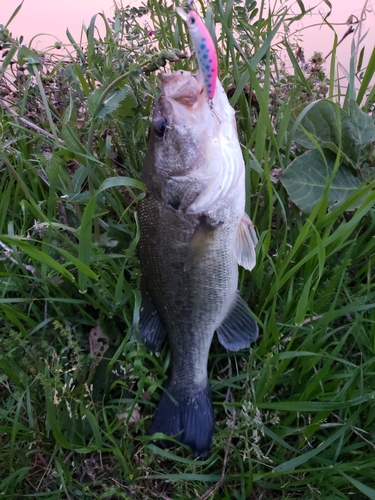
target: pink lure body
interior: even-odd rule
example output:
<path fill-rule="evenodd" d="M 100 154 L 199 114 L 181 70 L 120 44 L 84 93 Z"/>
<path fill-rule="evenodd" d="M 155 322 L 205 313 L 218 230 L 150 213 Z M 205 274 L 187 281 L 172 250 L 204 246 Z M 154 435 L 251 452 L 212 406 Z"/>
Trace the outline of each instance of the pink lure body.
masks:
<path fill-rule="evenodd" d="M 218 63 L 215 45 L 207 28 L 194 10 L 190 10 L 187 14 L 180 8 L 175 9 L 179 15 L 187 22 L 190 34 L 198 60 L 199 69 L 203 77 L 205 89 L 209 99 L 213 98 L 215 93 L 217 76 L 218 76 Z"/>

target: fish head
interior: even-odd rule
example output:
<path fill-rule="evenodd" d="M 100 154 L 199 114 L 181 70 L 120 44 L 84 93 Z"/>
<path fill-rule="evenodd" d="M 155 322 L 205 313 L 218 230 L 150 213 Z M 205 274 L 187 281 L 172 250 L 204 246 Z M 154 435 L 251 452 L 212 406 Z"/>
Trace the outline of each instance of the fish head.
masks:
<path fill-rule="evenodd" d="M 161 78 L 162 86 L 162 92 L 155 105 L 153 117 L 153 131 L 157 153 L 156 161 L 158 170 L 164 171 L 170 175 L 187 173 L 195 168 L 198 159 L 202 161 L 202 139 L 208 134 L 212 134 L 217 121 L 210 111 L 208 100 L 204 91 L 203 80 L 189 72 L 181 70 L 170 74 L 163 74 Z"/>
<path fill-rule="evenodd" d="M 143 170 L 143 179 L 148 189 L 155 196 L 171 206 L 178 206 L 181 210 L 191 213 L 201 213 L 211 207 L 219 197 L 223 197 L 237 182 L 243 171 L 243 162 L 237 136 L 234 112 L 218 79 L 217 90 L 212 100 L 207 98 L 204 81 L 200 71 L 197 75 L 181 70 L 170 74 L 161 75 L 162 89 L 160 97 L 155 101 L 148 151 Z"/>

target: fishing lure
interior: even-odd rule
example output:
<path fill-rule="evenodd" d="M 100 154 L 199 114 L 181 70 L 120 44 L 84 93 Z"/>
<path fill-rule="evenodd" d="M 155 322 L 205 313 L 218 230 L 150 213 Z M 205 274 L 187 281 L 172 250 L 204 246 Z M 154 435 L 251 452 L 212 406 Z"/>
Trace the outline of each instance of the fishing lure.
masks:
<path fill-rule="evenodd" d="M 218 74 L 218 63 L 215 45 L 207 28 L 194 10 L 190 9 L 187 14 L 182 8 L 178 7 L 177 6 L 176 11 L 187 24 L 193 43 L 196 54 L 198 59 L 199 69 L 203 77 L 205 89 L 209 99 L 213 99 L 215 93 L 217 76 Z"/>

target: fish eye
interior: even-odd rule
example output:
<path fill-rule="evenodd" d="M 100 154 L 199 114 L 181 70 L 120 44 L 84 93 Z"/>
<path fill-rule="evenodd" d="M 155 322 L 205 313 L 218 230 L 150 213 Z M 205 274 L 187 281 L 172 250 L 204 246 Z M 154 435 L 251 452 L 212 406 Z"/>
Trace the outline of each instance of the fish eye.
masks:
<path fill-rule="evenodd" d="M 154 132 L 157 137 L 163 137 L 167 128 L 167 122 L 165 118 L 161 116 L 156 119 L 154 123 Z"/>
<path fill-rule="evenodd" d="M 191 16 L 189 20 L 190 22 L 190 24 L 195 24 L 195 17 Z"/>

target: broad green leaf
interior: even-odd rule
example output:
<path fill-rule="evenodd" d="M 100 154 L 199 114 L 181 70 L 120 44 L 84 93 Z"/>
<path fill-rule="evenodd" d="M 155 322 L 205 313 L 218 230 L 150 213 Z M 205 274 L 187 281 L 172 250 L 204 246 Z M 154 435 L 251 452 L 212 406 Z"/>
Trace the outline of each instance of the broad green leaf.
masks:
<path fill-rule="evenodd" d="M 371 117 L 365 113 L 361 111 L 357 104 L 352 100 L 348 101 L 349 115 L 337 104 L 327 100 L 322 100 L 309 105 L 310 109 L 303 117 L 294 135 L 293 140 L 305 148 L 312 149 L 316 146 L 304 131 L 312 135 L 320 146 L 330 149 L 336 153 L 340 149 L 348 161 L 355 165 L 359 162 L 363 148 L 374 140 L 375 136 L 375 126 Z M 293 113 L 295 120 L 302 113 L 306 106 L 304 105 L 294 109 Z"/>
<path fill-rule="evenodd" d="M 317 149 L 313 149 L 296 158 L 288 167 L 283 174 L 281 181 L 288 193 L 292 201 L 303 211 L 307 213 L 311 212 L 323 196 L 327 184 L 333 173 L 335 161 L 335 155 L 331 152 L 325 149 L 325 162 L 320 153 Z M 362 184 L 360 179 L 356 177 L 352 174 L 347 166 L 341 164 L 329 187 L 328 200 L 328 207 L 331 209 L 335 208 L 341 204 Z"/>
<path fill-rule="evenodd" d="M 43 155 L 35 155 L 42 164 L 45 163 L 46 165 L 45 170 L 48 181 L 53 188 L 54 188 L 52 197 L 51 204 L 56 202 L 55 194 L 59 191 L 64 195 L 72 189 L 71 184 L 71 176 L 69 170 L 62 163 L 60 159 L 57 155 L 52 156 L 49 160 L 46 160 Z"/>
<path fill-rule="evenodd" d="M 293 140 L 302 146 L 309 149 L 315 148 L 315 144 L 311 140 L 305 133 L 304 129 L 316 139 L 320 145 L 331 143 L 337 146 L 340 144 L 340 133 L 338 121 L 341 109 L 336 103 L 326 100 L 317 101 L 313 104 L 309 104 L 309 109 L 302 119 L 294 135 Z M 303 104 L 293 110 L 292 116 L 297 120 L 299 116 L 305 109 L 307 105 Z M 292 118 L 290 125 L 291 127 L 294 123 Z"/>
<path fill-rule="evenodd" d="M 89 27 L 87 31 L 87 39 L 88 43 L 87 48 L 87 55 L 88 63 L 90 68 L 93 67 L 93 61 L 95 50 L 94 36 L 95 30 L 95 23 L 97 15 L 96 13 L 91 19 Z"/>
<path fill-rule="evenodd" d="M 344 142 L 346 139 L 350 140 L 350 135 L 353 129 L 355 131 L 359 146 L 364 146 L 369 144 L 375 140 L 375 128 L 374 119 L 369 115 L 361 110 L 357 103 L 353 100 L 348 100 L 348 106 L 349 114 L 351 119 L 350 124 L 345 121 L 342 126 L 346 125 L 344 130 L 343 128 L 343 138 Z M 347 131 L 347 137 L 346 134 L 346 129 Z"/>
<path fill-rule="evenodd" d="M 71 63 L 74 68 L 77 77 L 87 97 L 90 95 L 90 90 L 88 82 L 87 82 L 84 74 L 80 65 L 73 59 Z"/>

